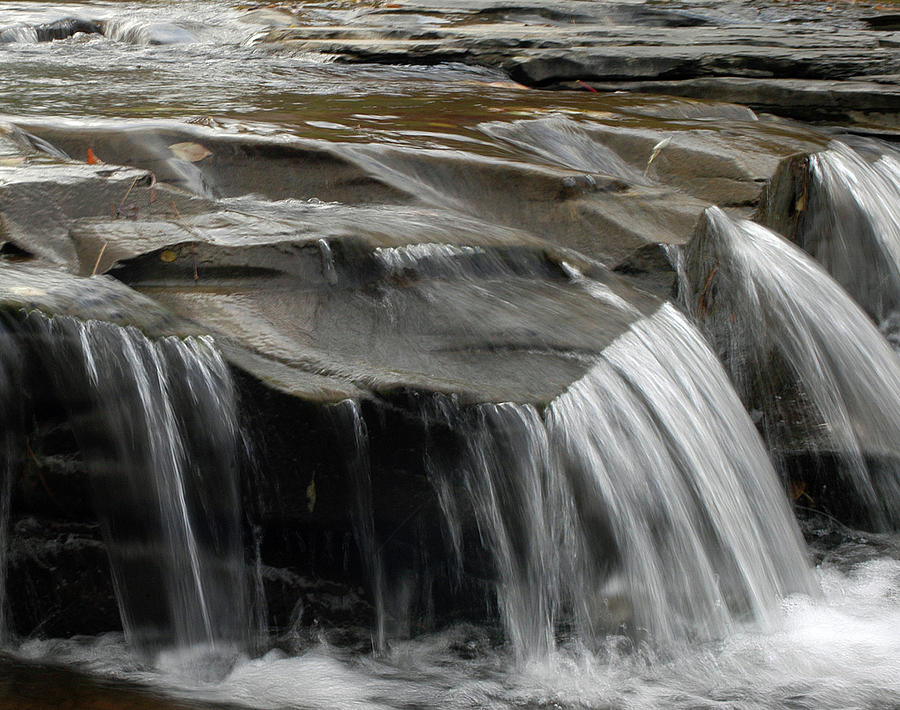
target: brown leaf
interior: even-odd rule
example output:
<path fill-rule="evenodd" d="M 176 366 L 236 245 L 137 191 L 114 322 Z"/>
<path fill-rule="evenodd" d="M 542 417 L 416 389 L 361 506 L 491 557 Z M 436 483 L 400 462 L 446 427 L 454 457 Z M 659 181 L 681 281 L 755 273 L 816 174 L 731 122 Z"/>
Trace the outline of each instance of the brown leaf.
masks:
<path fill-rule="evenodd" d="M 180 142 L 169 146 L 170 151 L 177 157 L 188 162 L 198 162 L 213 154 L 209 150 L 200 144 L 192 142 Z"/>

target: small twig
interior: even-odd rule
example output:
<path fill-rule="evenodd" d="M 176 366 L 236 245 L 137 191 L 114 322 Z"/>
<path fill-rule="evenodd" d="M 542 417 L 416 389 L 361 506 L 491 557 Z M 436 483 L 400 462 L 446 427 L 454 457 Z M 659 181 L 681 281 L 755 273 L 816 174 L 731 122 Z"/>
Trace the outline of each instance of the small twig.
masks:
<path fill-rule="evenodd" d="M 190 234 L 195 237 L 200 238 L 198 233 L 189 226 L 180 213 L 174 200 L 171 200 L 170 203 L 172 207 L 176 217 L 181 226 Z"/>
<path fill-rule="evenodd" d="M 119 210 L 123 207 L 126 201 L 136 184 L 138 180 L 142 176 L 136 176 L 133 180 L 131 184 L 119 204 Z"/>
<path fill-rule="evenodd" d="M 794 508 L 798 510 L 802 510 L 822 516 L 828 519 L 848 533 L 853 534 L 855 531 L 837 518 L 829 513 L 823 510 L 806 506 L 798 505 L 794 505 Z"/>
<path fill-rule="evenodd" d="M 579 79 L 575 81 L 577 84 L 591 92 L 595 93 L 599 93 L 599 91 L 582 80 Z"/>
<path fill-rule="evenodd" d="M 103 255 L 108 245 L 108 241 L 105 241 L 101 249 L 98 254 L 95 264 L 91 273 L 92 277 L 96 275 Z"/>

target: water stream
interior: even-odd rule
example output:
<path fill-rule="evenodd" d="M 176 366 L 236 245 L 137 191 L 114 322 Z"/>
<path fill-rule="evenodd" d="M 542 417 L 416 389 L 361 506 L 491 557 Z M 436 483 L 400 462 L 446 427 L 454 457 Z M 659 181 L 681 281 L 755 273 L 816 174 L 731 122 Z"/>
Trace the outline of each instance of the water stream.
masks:
<path fill-rule="evenodd" d="M 664 306 L 659 313 L 640 321 L 608 348 L 587 375 L 549 405 L 545 422 L 531 406 L 487 405 L 460 421 L 470 450 L 459 468 L 433 471 L 442 490 L 456 490 L 456 501 L 444 507 L 452 529 L 459 529 L 458 512 L 471 507 L 498 570 L 497 598 L 511 648 L 523 658 L 542 659 L 555 649 L 559 627 L 590 648 L 600 645 L 608 632 L 627 628 L 663 646 L 690 638 L 720 638 L 733 630 L 737 619 L 755 619 L 763 628 L 770 624 L 779 599 L 793 592 L 814 593 L 801 541 L 764 448 L 720 365 L 693 328 L 673 307 Z"/>
<path fill-rule="evenodd" d="M 864 312 L 818 263 L 789 241 L 762 226 L 746 220 L 733 221 L 715 207 L 707 212 L 706 239 L 696 242 L 685 258 L 690 266 L 682 266 L 682 300 L 715 341 L 747 406 L 760 412 L 770 446 L 777 451 L 805 450 L 812 443 L 821 450 L 832 450 L 843 462 L 841 473 L 852 480 L 852 488 L 874 525 L 888 529 L 897 526 L 895 501 L 900 488 L 900 471 L 892 463 L 900 416 L 900 364 L 895 353 Z M 704 275 L 691 286 L 685 269 Z M 801 408 L 807 410 L 806 416 L 796 416 Z M 803 407 L 802 402 L 812 402 L 813 408 Z"/>
<path fill-rule="evenodd" d="M 210 342 L 170 339 L 154 343 L 135 330 L 102 323 L 32 315 L 28 324 L 42 342 L 46 369 L 53 375 L 90 471 L 94 498 L 107 542 L 125 635 L 131 645 L 150 655 L 163 648 L 207 648 L 212 652 L 247 648 L 250 638 L 249 618 L 251 608 L 241 536 L 237 475 L 237 422 L 234 397 L 228 369 Z"/>
<path fill-rule="evenodd" d="M 825 268 L 872 317 L 891 341 L 895 343 L 900 301 L 900 217 L 895 209 L 900 199 L 900 153 L 883 144 L 860 142 L 858 151 L 844 143 L 836 142 L 828 150 L 812 156 L 809 169 L 811 182 L 807 218 L 797 242 Z"/>

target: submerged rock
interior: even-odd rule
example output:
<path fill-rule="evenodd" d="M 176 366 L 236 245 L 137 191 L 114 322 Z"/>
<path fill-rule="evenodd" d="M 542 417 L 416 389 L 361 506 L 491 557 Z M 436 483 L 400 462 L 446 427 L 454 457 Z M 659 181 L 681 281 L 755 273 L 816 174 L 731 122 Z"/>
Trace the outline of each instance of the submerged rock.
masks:
<path fill-rule="evenodd" d="M 66 17 L 51 22 L 34 25 L 22 25 L 0 28 L 0 44 L 19 42 L 45 42 L 66 39 L 78 33 L 91 34 L 102 34 L 103 30 L 100 23 L 93 21 L 75 17 Z"/>

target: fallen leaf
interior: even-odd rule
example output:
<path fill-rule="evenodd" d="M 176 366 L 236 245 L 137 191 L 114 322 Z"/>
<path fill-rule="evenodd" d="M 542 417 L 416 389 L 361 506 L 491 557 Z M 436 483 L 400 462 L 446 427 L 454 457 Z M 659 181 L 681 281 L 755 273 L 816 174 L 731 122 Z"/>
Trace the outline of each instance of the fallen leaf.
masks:
<path fill-rule="evenodd" d="M 213 154 L 208 149 L 198 143 L 188 142 L 181 142 L 169 146 L 169 148 L 176 157 L 189 162 L 198 162 Z"/>
<path fill-rule="evenodd" d="M 163 262 L 170 263 L 174 261 L 177 257 L 177 255 L 174 251 L 170 250 L 165 250 L 160 253 L 160 258 Z"/>
<path fill-rule="evenodd" d="M 93 165 L 96 164 L 101 164 L 103 161 L 99 159 L 90 147 L 89 147 L 87 151 L 87 164 Z"/>

